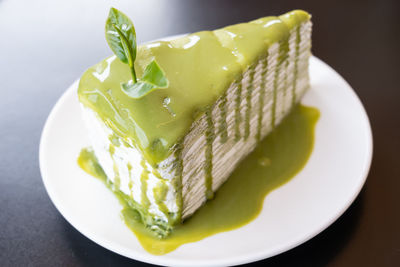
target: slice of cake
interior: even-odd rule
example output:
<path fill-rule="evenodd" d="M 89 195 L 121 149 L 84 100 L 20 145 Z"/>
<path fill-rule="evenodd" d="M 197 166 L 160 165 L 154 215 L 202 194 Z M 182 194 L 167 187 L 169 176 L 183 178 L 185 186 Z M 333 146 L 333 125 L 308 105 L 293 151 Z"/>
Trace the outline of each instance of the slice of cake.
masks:
<path fill-rule="evenodd" d="M 208 200 L 212 198 L 215 192 L 228 178 L 240 161 L 254 149 L 258 142 L 274 129 L 298 101 L 309 87 L 308 65 L 311 43 L 311 26 L 310 15 L 304 11 L 296 10 L 277 17 L 267 17 L 246 23 L 234 25 L 213 31 L 203 31 L 170 41 L 157 41 L 138 47 L 135 64 L 136 76 L 141 76 L 150 62 L 156 60 L 168 79 L 166 88 L 155 90 L 140 98 L 130 98 L 121 88 L 121 83 L 128 83 L 132 76 L 130 68 L 114 55 L 90 68 L 81 77 L 78 92 L 83 114 L 93 149 L 114 190 L 121 192 L 132 208 L 138 212 L 143 223 L 161 237 L 168 235 L 172 228 L 190 216 Z"/>

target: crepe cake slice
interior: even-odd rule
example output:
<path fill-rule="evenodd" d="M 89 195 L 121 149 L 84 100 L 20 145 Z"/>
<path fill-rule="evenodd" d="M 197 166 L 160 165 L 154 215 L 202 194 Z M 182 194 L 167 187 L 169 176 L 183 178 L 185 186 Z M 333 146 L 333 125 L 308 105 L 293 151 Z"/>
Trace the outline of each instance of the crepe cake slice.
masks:
<path fill-rule="evenodd" d="M 78 93 L 84 120 L 94 152 L 115 191 L 120 192 L 139 216 L 140 220 L 159 237 L 166 237 L 175 226 L 181 223 L 201 207 L 228 178 L 240 161 L 246 157 L 266 135 L 273 130 L 290 111 L 309 87 L 308 63 L 311 52 L 311 23 L 309 14 L 299 9 L 277 17 L 266 17 L 246 23 L 234 25 L 213 31 L 203 31 L 170 41 L 158 41 L 139 46 L 135 65 L 138 75 L 142 74 L 145 66 L 155 59 L 164 71 L 169 81 L 168 88 L 154 91 L 139 99 L 132 99 L 122 92 L 120 84 L 130 80 L 130 69 L 113 55 L 87 70 L 80 79 Z"/>

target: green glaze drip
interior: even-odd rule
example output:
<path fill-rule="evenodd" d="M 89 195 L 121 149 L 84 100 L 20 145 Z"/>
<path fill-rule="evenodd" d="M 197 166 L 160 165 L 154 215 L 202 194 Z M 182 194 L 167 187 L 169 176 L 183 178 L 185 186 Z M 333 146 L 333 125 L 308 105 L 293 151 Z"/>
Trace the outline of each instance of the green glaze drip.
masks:
<path fill-rule="evenodd" d="M 253 84 L 255 72 L 256 64 L 253 64 L 249 69 L 249 84 L 247 88 L 246 97 L 246 103 L 245 120 L 244 122 L 245 126 L 244 139 L 246 139 L 249 137 L 250 131 L 250 117 L 252 105 L 252 93 L 254 89 L 254 85 Z"/>
<path fill-rule="evenodd" d="M 80 153 L 77 162 L 81 169 L 93 176 L 102 180 L 106 178 L 106 175 L 98 162 L 96 157 L 92 149 L 90 148 L 85 148 L 80 151 Z"/>
<path fill-rule="evenodd" d="M 133 199 L 133 182 L 131 174 L 132 170 L 132 165 L 129 163 L 127 163 L 127 167 L 129 175 L 129 181 L 128 186 L 130 191 L 130 195 Z"/>
<path fill-rule="evenodd" d="M 292 104 L 293 106 L 296 102 L 296 91 L 298 75 L 298 68 L 299 54 L 301 38 L 300 29 L 302 27 L 298 26 L 296 28 L 296 43 L 295 54 L 294 73 L 293 83 L 292 92 Z"/>
<path fill-rule="evenodd" d="M 182 219 L 183 198 L 182 193 L 182 184 L 183 162 L 182 155 L 183 147 L 183 143 L 181 142 L 176 145 L 175 152 L 175 165 L 176 173 L 173 182 L 174 189 L 176 194 L 176 204 L 178 208 L 178 213 L 174 215 L 176 217 L 171 220 L 172 225 L 176 225 L 180 223 Z"/>
<path fill-rule="evenodd" d="M 119 170 L 117 164 L 115 163 L 114 156 L 113 156 L 115 152 L 115 148 L 113 144 L 111 143 L 110 142 L 109 148 L 109 152 L 113 162 L 113 170 L 115 175 L 114 180 L 114 185 L 116 189 L 119 189 L 120 187 L 120 179 Z"/>
<path fill-rule="evenodd" d="M 219 128 L 220 141 L 221 143 L 225 143 L 227 141 L 228 137 L 228 133 L 226 120 L 227 112 L 227 92 L 225 91 L 221 98 L 220 102 L 218 106 L 220 111 Z"/>
<path fill-rule="evenodd" d="M 145 68 L 151 60 L 156 60 L 165 73 L 169 83 L 168 88 L 157 90 L 139 99 L 128 98 L 121 88 L 120 84 L 131 79 L 130 68 L 114 56 L 108 58 L 87 70 L 81 77 L 78 90 L 79 99 L 82 104 L 96 112 L 98 116 L 121 140 L 125 140 L 140 150 L 147 162 L 154 166 L 172 154 L 173 148 L 189 131 L 194 119 L 193 114 L 198 111 L 203 114 L 206 108 L 213 105 L 229 87 L 233 81 L 239 80 L 243 72 L 258 60 L 259 56 L 266 53 L 270 45 L 287 38 L 291 29 L 303 22 L 309 20 L 310 16 L 304 11 L 296 10 L 279 17 L 267 17 L 246 23 L 237 24 L 213 31 L 205 31 L 192 34 L 175 40 L 154 42 L 139 46 L 135 63 L 136 76 L 141 77 Z M 239 138 L 238 131 L 235 138 Z"/>
<path fill-rule="evenodd" d="M 158 178 L 163 179 L 163 178 L 160 174 L 156 169 L 152 169 L 152 171 L 151 171 L 154 176 Z"/>
<path fill-rule="evenodd" d="M 261 82 L 260 86 L 261 90 L 259 96 L 258 121 L 256 137 L 257 142 L 261 142 L 261 134 L 263 117 L 264 113 L 263 111 L 264 105 L 264 101 L 266 89 L 266 76 L 268 69 L 268 54 L 267 54 L 262 62 Z"/>
<path fill-rule="evenodd" d="M 241 80 L 240 78 L 237 82 L 236 96 L 235 99 L 235 134 L 234 139 L 236 142 L 240 140 L 241 136 L 240 131 L 240 124 L 242 120 L 241 116 L 241 112 L 240 107 L 241 103 L 242 85 Z"/>
<path fill-rule="evenodd" d="M 109 140 L 115 147 L 119 147 L 121 144 L 119 140 L 118 136 L 117 136 L 114 134 L 110 134 L 109 136 Z"/>
<path fill-rule="evenodd" d="M 111 143 L 110 142 L 109 148 L 109 152 L 111 156 L 113 156 L 115 152 L 115 146 Z"/>
<path fill-rule="evenodd" d="M 273 129 L 275 128 L 275 124 L 276 108 L 277 89 L 278 85 L 278 79 L 279 67 L 279 63 L 278 65 L 275 69 L 275 72 L 273 86 L 272 100 L 271 111 L 271 123 L 270 127 Z"/>
<path fill-rule="evenodd" d="M 115 174 L 114 181 L 114 185 L 116 189 L 119 189 L 120 187 L 120 179 L 119 170 L 116 164 L 115 163 L 114 161 L 113 169 Z"/>
<path fill-rule="evenodd" d="M 192 217 L 176 227 L 169 236 L 163 239 L 156 238 L 147 228 L 143 227 L 141 209 L 136 210 L 134 202 L 126 198 L 120 193 L 116 193 L 123 207 L 122 216 L 127 226 L 133 231 L 145 250 L 156 255 L 162 255 L 172 251 L 184 244 L 198 241 L 215 234 L 232 230 L 247 224 L 256 218 L 262 209 L 265 198 L 267 194 L 289 181 L 304 167 L 312 151 L 314 140 L 314 129 L 319 116 L 318 110 L 314 108 L 296 105 L 292 111 L 273 132 L 260 142 L 256 149 L 238 166 L 228 180 L 218 191 L 214 199 L 208 202 L 195 213 Z M 83 170 L 105 181 L 105 175 L 93 154 L 82 149 L 78 162 Z"/>
<path fill-rule="evenodd" d="M 287 68 L 288 70 L 289 61 L 288 56 L 285 60 L 284 65 L 285 70 L 284 75 L 284 83 L 283 92 L 283 96 L 284 102 L 283 100 L 282 105 L 281 112 L 283 116 L 284 114 L 286 109 L 285 107 L 286 101 L 285 101 L 287 94 L 287 83 L 288 85 L 287 79 L 288 75 Z"/>
<path fill-rule="evenodd" d="M 147 191 L 148 185 L 147 187 L 148 176 L 148 172 L 145 160 L 142 160 L 141 163 L 142 168 L 143 166 L 143 171 L 142 171 L 140 179 L 141 183 L 141 205 L 146 209 L 150 206 L 150 202 L 147 195 Z"/>
<path fill-rule="evenodd" d="M 157 185 L 158 186 L 154 187 L 153 192 L 155 201 L 160 211 L 163 212 L 168 219 L 169 222 L 170 220 L 170 215 L 169 210 L 165 203 L 166 196 L 168 192 L 168 187 L 165 183 L 164 181 L 160 180 Z"/>
<path fill-rule="evenodd" d="M 279 54 L 278 59 L 277 66 L 275 70 L 274 80 L 273 87 L 273 96 L 271 111 L 271 128 L 274 129 L 276 125 L 275 121 L 276 119 L 276 106 L 278 90 L 279 74 L 281 68 L 287 57 L 289 49 L 288 38 L 285 39 L 280 41 L 279 44 Z"/>
<path fill-rule="evenodd" d="M 206 190 L 205 195 L 207 199 L 212 199 L 214 195 L 214 193 L 212 187 L 213 178 L 212 177 L 212 173 L 213 163 L 212 165 L 213 156 L 212 152 L 213 148 L 213 142 L 215 138 L 214 127 L 214 125 L 212 119 L 211 108 L 206 109 L 206 121 L 207 125 L 206 134 L 206 138 L 205 159 L 204 169 L 205 175 L 205 184 Z"/>

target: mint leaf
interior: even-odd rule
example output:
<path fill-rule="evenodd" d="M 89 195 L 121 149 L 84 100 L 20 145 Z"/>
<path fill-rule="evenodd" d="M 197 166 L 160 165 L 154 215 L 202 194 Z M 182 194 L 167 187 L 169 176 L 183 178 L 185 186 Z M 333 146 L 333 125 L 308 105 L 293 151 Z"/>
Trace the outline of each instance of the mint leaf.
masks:
<path fill-rule="evenodd" d="M 124 14 L 115 8 L 111 8 L 106 23 L 105 27 L 106 39 L 111 49 L 118 58 L 124 63 L 128 64 L 131 69 L 132 76 L 134 81 L 136 82 L 136 74 L 134 68 L 134 62 L 136 58 L 137 49 L 135 29 L 130 19 Z"/>
<path fill-rule="evenodd" d="M 161 68 L 154 59 L 152 62 L 147 65 L 142 76 L 141 81 L 147 82 L 155 85 L 159 87 L 160 88 L 164 88 L 168 86 L 168 81 L 165 75 L 165 74 Z"/>
<path fill-rule="evenodd" d="M 125 94 L 132 98 L 138 99 L 157 89 L 160 89 L 168 87 L 168 81 L 163 71 L 157 63 L 153 60 L 150 64 L 148 64 L 144 71 L 143 75 L 141 79 L 134 84 L 132 80 L 127 83 L 122 83 L 121 86 Z"/>

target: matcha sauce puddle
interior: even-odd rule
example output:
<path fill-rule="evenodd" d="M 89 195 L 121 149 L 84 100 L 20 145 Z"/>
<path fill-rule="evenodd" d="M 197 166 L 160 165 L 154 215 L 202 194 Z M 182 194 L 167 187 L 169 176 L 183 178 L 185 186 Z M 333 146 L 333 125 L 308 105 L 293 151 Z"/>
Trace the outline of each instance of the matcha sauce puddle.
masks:
<path fill-rule="evenodd" d="M 156 255 L 162 255 L 170 252 L 184 244 L 198 241 L 217 233 L 233 230 L 247 224 L 257 217 L 261 211 L 265 197 L 268 193 L 287 182 L 299 172 L 305 165 L 312 151 L 314 142 L 314 129 L 319 116 L 319 111 L 315 108 L 297 105 L 275 130 L 259 143 L 256 149 L 236 168 L 234 172 L 224 185 L 216 193 L 214 199 L 209 201 L 181 225 L 177 226 L 166 239 L 158 239 L 139 222 L 139 213 L 129 207 L 119 192 L 114 192 L 123 206 L 122 216 L 127 226 L 133 231 L 145 250 Z M 92 175 L 101 179 L 108 187 L 112 188 L 92 151 L 83 149 L 78 159 L 78 163 L 83 170 Z"/>

